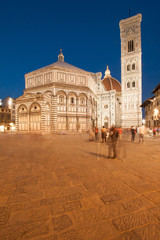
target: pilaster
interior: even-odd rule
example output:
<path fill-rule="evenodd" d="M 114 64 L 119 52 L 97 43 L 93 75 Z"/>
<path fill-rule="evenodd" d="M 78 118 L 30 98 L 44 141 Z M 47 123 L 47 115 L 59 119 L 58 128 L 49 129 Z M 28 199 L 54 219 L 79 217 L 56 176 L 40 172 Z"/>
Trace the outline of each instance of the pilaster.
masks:
<path fill-rule="evenodd" d="M 50 117 L 51 125 L 51 133 L 53 133 L 57 132 L 57 97 L 56 95 L 52 95 L 51 98 L 51 119 Z"/>
<path fill-rule="evenodd" d="M 41 132 L 44 133 L 45 133 L 45 103 L 43 100 L 41 103 Z"/>
<path fill-rule="evenodd" d="M 15 129 L 17 133 L 18 130 L 18 108 L 16 104 L 15 109 Z"/>
<path fill-rule="evenodd" d="M 91 116 L 92 106 L 90 100 L 91 99 L 87 99 L 87 117 L 86 122 L 87 120 L 86 126 L 87 124 L 87 130 L 88 130 L 92 127 Z"/>

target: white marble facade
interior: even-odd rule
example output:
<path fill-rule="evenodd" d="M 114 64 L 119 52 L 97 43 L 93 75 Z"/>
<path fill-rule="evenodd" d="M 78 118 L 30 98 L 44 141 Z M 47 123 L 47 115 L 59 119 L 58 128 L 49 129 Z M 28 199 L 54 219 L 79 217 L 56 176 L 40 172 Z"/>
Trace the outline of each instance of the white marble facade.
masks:
<path fill-rule="evenodd" d="M 134 16 L 120 21 L 120 26 L 121 48 L 121 75 L 122 97 L 122 127 L 127 128 L 131 126 L 137 126 L 141 125 L 142 121 L 142 112 L 141 108 L 142 100 L 142 62 L 141 57 L 142 53 L 141 46 L 141 25 L 142 17 L 141 13 Z"/>
<path fill-rule="evenodd" d="M 16 125 L 17 131 L 28 133 L 36 132 L 47 133 L 58 132 L 56 131 L 81 132 L 86 131 L 97 124 L 97 106 L 96 83 L 90 73 L 73 66 L 65 62 L 62 52 L 58 55 L 58 61 L 55 63 L 27 74 L 25 76 L 25 86 L 26 88 L 23 95 L 16 99 Z M 95 78 L 99 75 L 93 74 Z"/>
<path fill-rule="evenodd" d="M 108 128 L 112 126 L 122 127 L 139 126 L 142 116 L 140 105 L 141 105 L 141 94 L 142 90 L 141 83 L 141 33 L 140 29 L 141 13 L 136 16 L 120 21 L 121 39 L 121 67 L 122 71 L 121 76 L 122 87 L 119 81 L 111 76 L 108 65 L 103 80 L 101 73 L 93 73 L 85 71 L 65 62 L 62 52 L 58 55 L 58 61 L 52 64 L 29 73 L 25 75 L 25 89 L 23 95 L 16 99 L 16 115 L 15 119 L 17 131 L 27 133 L 38 133 L 71 132 L 85 132 L 94 126 L 100 127 L 105 126 Z"/>

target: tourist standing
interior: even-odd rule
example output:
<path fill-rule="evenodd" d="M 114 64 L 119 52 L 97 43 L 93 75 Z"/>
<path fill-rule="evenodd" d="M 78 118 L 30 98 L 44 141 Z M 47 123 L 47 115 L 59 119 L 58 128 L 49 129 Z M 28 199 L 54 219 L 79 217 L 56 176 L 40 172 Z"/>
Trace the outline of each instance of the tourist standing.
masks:
<path fill-rule="evenodd" d="M 131 126 L 131 142 L 135 142 L 135 139 L 136 131 L 135 127 Z"/>
<path fill-rule="evenodd" d="M 155 138 L 156 134 L 156 128 L 153 128 L 153 135 Z"/>
<path fill-rule="evenodd" d="M 106 129 L 103 125 L 103 128 L 101 130 L 102 138 L 102 142 L 104 142 L 105 141 L 106 143 Z"/>
<path fill-rule="evenodd" d="M 139 142 L 145 143 L 144 142 L 144 137 L 145 131 L 145 127 L 143 124 L 140 128 L 139 126 Z"/>
<path fill-rule="evenodd" d="M 94 133 L 92 129 L 93 128 L 90 128 L 89 133 L 89 141 L 92 141 L 93 143 L 94 139 Z"/>
<path fill-rule="evenodd" d="M 119 140 L 122 140 L 122 128 L 118 128 L 119 136 Z"/>
<path fill-rule="evenodd" d="M 119 132 L 118 131 L 115 127 L 111 127 L 109 137 L 109 141 L 108 154 L 108 158 L 113 158 L 114 160 L 117 156 L 116 149 L 117 141 L 119 136 Z"/>
<path fill-rule="evenodd" d="M 96 125 L 95 130 L 95 141 L 98 141 L 99 140 L 99 136 L 98 127 Z"/>

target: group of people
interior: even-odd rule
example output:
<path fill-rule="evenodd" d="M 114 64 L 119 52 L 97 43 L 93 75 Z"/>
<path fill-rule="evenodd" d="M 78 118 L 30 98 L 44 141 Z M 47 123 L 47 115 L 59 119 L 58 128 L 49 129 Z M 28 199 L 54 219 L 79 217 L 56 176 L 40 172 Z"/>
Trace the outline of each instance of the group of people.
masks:
<path fill-rule="evenodd" d="M 145 126 L 143 124 L 142 126 L 137 128 L 137 129 L 133 126 L 131 126 L 131 142 L 135 142 L 135 137 L 138 132 L 139 138 L 139 142 L 145 143 L 144 142 L 144 136 L 146 132 Z"/>
<path fill-rule="evenodd" d="M 108 153 L 108 158 L 112 158 L 115 159 L 116 157 L 116 147 L 118 139 L 122 133 L 122 129 L 118 129 L 114 127 L 112 127 L 109 129 L 107 129 L 103 126 L 101 130 L 101 133 L 102 143 L 107 142 L 109 147 L 108 149 L 109 155 Z M 89 133 L 89 140 L 92 141 L 99 141 L 100 135 L 99 135 L 100 133 L 98 127 L 95 127 L 92 131 L 92 128 Z"/>

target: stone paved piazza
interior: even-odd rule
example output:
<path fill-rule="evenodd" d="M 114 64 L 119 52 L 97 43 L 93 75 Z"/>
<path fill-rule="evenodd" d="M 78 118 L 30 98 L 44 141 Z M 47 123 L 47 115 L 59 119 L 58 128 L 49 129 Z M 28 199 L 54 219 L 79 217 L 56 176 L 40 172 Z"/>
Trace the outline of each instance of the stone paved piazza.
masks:
<path fill-rule="evenodd" d="M 107 159 L 107 146 L 103 143 L 93 143 L 88 141 L 88 134 L 82 135 L 58 135 L 48 136 L 4 135 L 0 135 L 0 240 L 17 240 L 21 239 L 48 240 L 153 240 L 160 240 L 160 139 L 147 136 L 145 144 L 133 143 L 125 136 L 118 146 L 118 158 L 115 160 L 111 159 Z"/>

